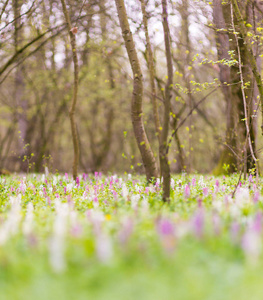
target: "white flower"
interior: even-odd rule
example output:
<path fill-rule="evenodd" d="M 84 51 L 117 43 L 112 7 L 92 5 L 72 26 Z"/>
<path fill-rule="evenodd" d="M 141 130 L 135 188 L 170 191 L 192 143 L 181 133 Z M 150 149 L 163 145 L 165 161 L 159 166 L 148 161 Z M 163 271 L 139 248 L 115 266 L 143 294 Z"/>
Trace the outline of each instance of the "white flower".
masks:
<path fill-rule="evenodd" d="M 134 210 L 138 205 L 139 199 L 140 199 L 140 195 L 138 194 L 133 194 L 130 199 L 131 199 L 131 206 Z"/>
<path fill-rule="evenodd" d="M 100 233 L 96 235 L 96 251 L 98 259 L 103 263 L 108 263 L 111 259 L 113 255 L 113 251 L 112 242 L 109 236 L 105 234 L 101 233 Z"/>
<path fill-rule="evenodd" d="M 240 208 L 244 208 L 243 207 L 251 204 L 251 201 L 249 191 L 247 188 L 240 188 L 236 190 L 235 201 L 236 205 Z"/>
<path fill-rule="evenodd" d="M 18 232 L 21 218 L 21 194 L 20 194 L 16 197 L 10 197 L 11 208 L 6 220 L 2 225 L 0 228 L 0 245 L 3 245 L 8 239 L 10 237 L 14 235 Z"/>
<path fill-rule="evenodd" d="M 61 203 L 59 199 L 56 199 L 55 202 L 56 217 L 54 223 L 53 230 L 53 234 L 50 240 L 49 249 L 50 256 L 49 257 L 50 262 L 51 266 L 55 272 L 60 272 L 64 271 L 66 267 L 66 263 L 64 255 L 65 249 L 65 238 L 67 230 L 67 224 L 69 212 L 69 207 L 67 203 Z"/>
<path fill-rule="evenodd" d="M 129 192 L 125 183 L 123 183 L 122 186 L 122 194 L 125 199 L 128 197 L 129 193 Z"/>
<path fill-rule="evenodd" d="M 30 201 L 27 206 L 27 211 L 26 216 L 24 221 L 22 230 L 23 230 L 24 235 L 29 236 L 32 231 L 33 222 L 34 214 L 33 215 L 34 208 L 32 203 Z"/>
<path fill-rule="evenodd" d="M 74 186 L 74 184 L 72 183 L 70 183 L 66 185 L 66 190 L 69 192 L 71 192 Z"/>
<path fill-rule="evenodd" d="M 171 187 L 173 190 L 175 186 L 175 182 L 173 178 L 171 178 Z"/>
<path fill-rule="evenodd" d="M 213 203 L 212 203 L 215 209 L 219 212 L 221 212 L 223 209 L 223 204 L 222 200 L 221 200 L 217 199 L 219 200 L 213 201 Z"/>

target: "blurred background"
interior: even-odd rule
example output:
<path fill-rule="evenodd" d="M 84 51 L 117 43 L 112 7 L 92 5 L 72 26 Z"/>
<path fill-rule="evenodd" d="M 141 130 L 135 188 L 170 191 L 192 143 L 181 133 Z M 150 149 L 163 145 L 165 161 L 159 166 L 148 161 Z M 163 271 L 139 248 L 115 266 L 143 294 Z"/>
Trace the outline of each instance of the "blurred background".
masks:
<path fill-rule="evenodd" d="M 71 170 L 73 158 L 73 149 L 68 112 L 73 92 L 73 72 L 72 55 L 69 38 L 60 1 L 54 0 L 31 1 L 9 0 L 1 0 L 0 6 L 0 168 L 18 172 L 42 172 L 46 165 L 50 171 L 67 172 Z M 104 0 L 67 0 L 68 8 L 73 26 L 79 28 L 76 37 L 80 71 L 79 80 L 79 93 L 76 111 L 76 117 L 80 148 L 80 163 L 79 170 L 86 173 L 95 171 L 112 172 L 144 172 L 132 127 L 130 112 L 132 89 L 132 75 L 123 42 L 114 1 Z M 174 92 L 172 100 L 171 125 L 171 132 L 186 118 L 173 138 L 169 156 L 172 172 L 211 172 L 217 168 L 220 161 L 224 171 L 230 167 L 219 159 L 225 148 L 225 138 L 227 127 L 227 100 L 220 89 L 220 68 L 217 63 L 218 59 L 218 50 L 213 22 L 213 6 L 206 1 L 181 0 L 169 2 L 169 17 L 174 69 Z M 146 57 L 145 36 L 142 20 L 140 1 L 126 1 L 129 19 L 140 59 L 144 77 L 144 119 L 146 131 L 156 157 L 158 157 L 158 142 L 154 127 L 150 85 Z M 149 0 L 146 7 L 150 34 L 156 65 L 156 78 L 158 105 L 161 113 L 163 108 L 163 95 L 166 79 L 166 70 L 160 1 Z M 198 102 L 203 99 L 202 103 L 197 106 Z"/>

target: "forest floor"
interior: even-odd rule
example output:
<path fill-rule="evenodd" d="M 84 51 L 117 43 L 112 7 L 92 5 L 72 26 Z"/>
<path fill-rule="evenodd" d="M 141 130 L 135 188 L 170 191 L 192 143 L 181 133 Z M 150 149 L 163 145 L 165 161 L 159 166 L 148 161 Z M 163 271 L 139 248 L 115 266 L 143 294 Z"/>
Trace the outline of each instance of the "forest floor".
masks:
<path fill-rule="evenodd" d="M 251 175 L 246 182 L 241 181 L 233 199 L 232 194 L 238 181 L 238 176 L 220 177 L 194 175 L 190 176 L 182 175 L 172 177 L 171 205 L 163 204 L 161 198 L 161 182 L 147 187 L 144 177 L 131 175 L 115 176 L 103 176 L 97 173 L 93 176 L 82 174 L 75 183 L 68 175 L 52 175 L 2 176 L 0 180 L 1 197 L 0 202 L 0 300 L 100 299 L 104 300 L 113 299 L 127 300 L 132 299 L 152 300 L 171 299 L 195 300 L 244 299 L 257 300 L 262 298 L 263 264 L 262 250 L 263 208 L 261 182 L 258 186 Z"/>

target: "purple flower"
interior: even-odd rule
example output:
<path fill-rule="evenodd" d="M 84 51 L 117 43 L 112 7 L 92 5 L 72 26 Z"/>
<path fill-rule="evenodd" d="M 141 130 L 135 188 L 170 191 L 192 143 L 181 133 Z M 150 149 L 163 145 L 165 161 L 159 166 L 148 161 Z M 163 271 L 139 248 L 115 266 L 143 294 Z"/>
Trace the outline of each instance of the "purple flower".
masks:
<path fill-rule="evenodd" d="M 118 194 L 117 193 L 115 190 L 112 190 L 112 193 L 116 201 L 116 199 Z"/>
<path fill-rule="evenodd" d="M 184 194 L 185 192 L 185 197 L 189 198 L 187 197 L 189 197 L 191 193 L 190 192 L 190 188 L 188 184 L 185 185 L 185 189 Z"/>
<path fill-rule="evenodd" d="M 216 235 L 219 235 L 221 231 L 221 220 L 219 215 L 217 214 L 213 214 L 212 218 L 213 228 L 214 226 L 214 231 Z"/>
<path fill-rule="evenodd" d="M 51 206 L 51 201 L 50 197 L 47 197 L 47 201 L 46 199 L 47 203 L 47 205 Z"/>
<path fill-rule="evenodd" d="M 208 189 L 209 188 L 205 187 L 203 189 L 203 194 L 205 197 L 208 196 Z"/>
<path fill-rule="evenodd" d="M 165 219 L 161 219 L 163 220 L 159 221 L 158 226 L 158 230 L 161 236 L 172 235 L 174 232 L 174 227 L 172 223 L 169 220 Z"/>
<path fill-rule="evenodd" d="M 133 222 L 131 218 L 125 219 L 122 225 L 118 235 L 120 243 L 124 245 L 127 244 L 127 243 L 129 239 L 132 234 L 134 226 Z"/>
<path fill-rule="evenodd" d="M 204 226 L 204 213 L 202 209 L 198 209 L 196 213 L 194 215 L 192 219 L 192 223 L 194 232 L 197 237 L 200 238 L 203 236 Z"/>
<path fill-rule="evenodd" d="M 233 222 L 231 225 L 230 232 L 231 236 L 231 240 L 232 240 L 236 243 L 238 239 L 238 237 L 240 230 L 240 226 L 238 222 Z"/>
<path fill-rule="evenodd" d="M 241 245 L 245 253 L 252 263 L 256 263 L 256 262 L 260 255 L 262 246 L 261 245 L 262 243 L 260 234 L 256 231 L 252 229 L 247 229 L 243 236 L 241 243 Z"/>
<path fill-rule="evenodd" d="M 77 237 L 79 237 L 82 233 L 83 229 L 82 231 L 82 226 L 79 224 L 74 224 L 71 229 L 71 232 L 72 236 Z"/>
<path fill-rule="evenodd" d="M 202 206 L 203 199 L 202 198 L 198 198 L 197 203 L 198 201 L 198 207 L 201 208 Z"/>
<path fill-rule="evenodd" d="M 252 174 L 250 174 L 248 180 L 250 184 L 251 182 L 252 184 L 253 180 Z"/>
<path fill-rule="evenodd" d="M 259 191 L 255 191 L 253 199 L 254 203 L 257 203 L 260 199 L 260 192 Z"/>
<path fill-rule="evenodd" d="M 262 221 L 263 217 L 261 212 L 258 212 L 255 217 L 252 224 L 252 230 L 253 230 L 258 233 L 261 233 L 262 229 Z"/>

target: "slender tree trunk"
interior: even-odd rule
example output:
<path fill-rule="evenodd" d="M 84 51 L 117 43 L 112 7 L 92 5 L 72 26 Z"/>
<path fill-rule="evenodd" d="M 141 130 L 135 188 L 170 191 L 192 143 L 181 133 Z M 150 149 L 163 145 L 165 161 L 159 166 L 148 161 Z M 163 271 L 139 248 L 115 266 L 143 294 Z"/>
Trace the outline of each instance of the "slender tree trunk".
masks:
<path fill-rule="evenodd" d="M 167 150 L 169 146 L 167 142 L 168 142 L 168 138 L 170 119 L 171 104 L 170 102 L 172 94 L 173 82 L 173 69 L 171 49 L 170 36 L 168 20 L 167 4 L 167 0 L 162 0 L 162 7 L 163 29 L 164 33 L 165 49 L 167 68 L 167 73 L 168 77 L 167 82 L 165 88 L 165 96 L 163 126 L 161 133 L 159 152 L 160 154 L 160 160 L 161 174 L 163 177 L 163 201 L 169 202 L 170 198 L 170 168 L 168 158 L 168 152 Z"/>
<path fill-rule="evenodd" d="M 28 125 L 27 114 L 28 103 L 24 96 L 24 92 L 25 86 L 21 65 L 16 68 L 15 74 L 14 89 L 14 98 L 18 108 L 17 115 L 19 135 L 19 146 L 20 166 L 20 170 L 26 173 L 27 167 L 26 158 L 29 152 L 29 141 L 27 138 Z M 14 40 L 15 52 L 19 51 L 21 47 L 22 43 L 23 29 L 21 22 L 21 18 L 19 18 L 22 4 L 22 1 L 18 0 L 13 0 L 12 2 L 14 14 L 14 28 L 15 26 L 14 35 Z"/>
<path fill-rule="evenodd" d="M 150 80 L 151 90 L 151 98 L 153 109 L 154 121 L 156 134 L 157 134 L 159 142 L 160 142 L 160 129 L 161 127 L 159 118 L 158 105 L 156 95 L 155 77 L 156 71 L 155 73 L 154 58 L 150 40 L 148 29 L 148 19 L 146 9 L 145 1 L 141 0 L 141 6 L 143 17 L 143 21 L 146 40 L 146 59 L 148 67 Z"/>
<path fill-rule="evenodd" d="M 149 142 L 145 131 L 142 114 L 143 114 L 142 108 L 143 90 L 143 77 L 133 38 L 128 21 L 125 5 L 123 0 L 115 0 L 116 6 L 118 11 L 118 15 L 123 37 L 128 55 L 133 73 L 133 82 L 132 107 L 132 112 L 131 112 L 133 127 L 136 139 L 142 158 L 146 174 L 147 180 L 149 181 L 153 179 L 158 177 L 157 165 Z"/>
<path fill-rule="evenodd" d="M 73 172 L 73 177 L 75 181 L 76 179 L 78 170 L 79 158 L 79 142 L 78 135 L 75 118 L 75 111 L 77 102 L 78 88 L 78 76 L 79 72 L 78 61 L 76 44 L 76 40 L 75 36 L 77 28 L 72 28 L 72 25 L 70 19 L 69 14 L 67 10 L 65 0 L 61 0 L 63 11 L 67 25 L 68 30 L 70 38 L 73 58 L 74 68 L 74 89 L 72 101 L 71 106 L 69 113 L 71 125 L 72 136 L 74 151 Z"/>

